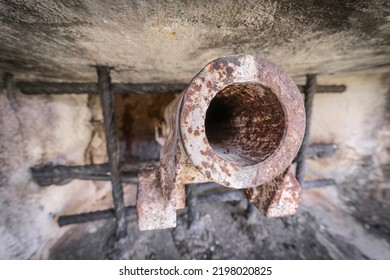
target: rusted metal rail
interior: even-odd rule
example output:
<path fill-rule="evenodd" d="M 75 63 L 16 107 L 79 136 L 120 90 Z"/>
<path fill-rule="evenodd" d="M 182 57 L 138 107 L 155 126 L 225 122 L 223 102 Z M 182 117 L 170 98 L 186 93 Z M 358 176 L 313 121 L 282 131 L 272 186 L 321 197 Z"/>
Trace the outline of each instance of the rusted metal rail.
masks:
<path fill-rule="evenodd" d="M 110 70 L 108 67 L 100 66 L 97 67 L 98 81 L 98 91 L 100 96 L 101 104 L 103 110 L 104 128 L 106 139 L 106 145 L 109 162 L 108 162 L 112 187 L 112 193 L 115 210 L 116 224 L 116 237 L 117 243 L 121 252 L 119 256 L 121 258 L 126 258 L 127 251 L 126 248 L 129 244 L 129 240 L 128 236 L 126 214 L 124 202 L 122 183 L 119 156 L 119 152 L 116 131 L 116 124 L 115 120 L 113 95 L 111 91 L 111 83 Z"/>
<path fill-rule="evenodd" d="M 79 166 L 50 165 L 36 166 L 31 168 L 31 172 L 34 179 L 40 186 L 46 187 L 52 185 L 62 185 L 68 183 L 72 180 L 76 179 L 87 180 L 93 180 L 110 181 L 110 168 L 108 162 L 103 164 L 98 164 Z M 146 163 L 121 163 L 120 168 L 122 181 L 130 183 L 137 183 L 138 181 L 137 175 L 139 171 Z"/>
<path fill-rule="evenodd" d="M 219 192 L 213 192 L 213 190 L 220 190 L 222 186 L 217 184 L 201 184 L 203 185 L 190 186 L 189 191 L 197 190 L 191 194 L 187 194 L 187 199 L 191 201 L 187 205 L 188 211 L 188 225 L 190 228 L 196 226 L 197 216 L 197 205 L 239 201 L 245 199 L 243 191 L 239 190 Z M 105 210 L 86 213 L 72 215 L 60 216 L 58 220 L 59 227 L 75 224 L 85 223 L 105 219 L 115 218 L 115 213 L 114 209 L 109 209 Z M 302 185 L 302 189 L 307 189 L 323 187 L 337 184 L 333 179 L 320 179 L 322 180 L 307 181 Z M 136 214 L 136 206 L 125 206 L 127 216 Z M 204 193 L 207 192 L 211 192 L 211 194 Z"/>
<path fill-rule="evenodd" d="M 296 173 L 296 177 L 299 183 L 303 183 L 304 179 L 306 162 L 307 154 L 307 148 L 309 144 L 310 136 L 310 129 L 312 110 L 314 96 L 317 90 L 316 75 L 307 75 L 307 81 L 306 85 L 304 89 L 304 94 L 306 117 L 306 127 L 303 141 L 300 149 L 298 153 L 296 163 L 297 161 Z"/>
<path fill-rule="evenodd" d="M 55 166 L 51 165 L 43 166 L 39 166 L 31 168 L 32 176 L 37 184 L 42 187 L 48 187 L 54 185 L 64 185 L 75 179 L 93 181 L 112 181 L 108 169 L 108 164 L 102 164 L 100 165 L 74 166 Z M 301 187 L 305 189 L 328 186 L 329 185 L 335 185 L 335 181 L 332 179 L 318 179 L 320 180 L 305 181 Z M 140 170 L 134 168 L 132 172 L 133 174 L 126 173 L 121 175 L 122 181 L 125 183 L 138 184 L 138 177 L 134 174 Z M 221 187 L 221 185 L 214 183 L 209 184 L 200 184 L 198 187 L 201 192 Z M 104 173 L 100 173 L 101 170 L 104 170 Z M 144 166 L 145 164 L 140 164 L 140 166 Z M 107 168 L 102 169 L 102 167 L 107 167 Z"/>
<path fill-rule="evenodd" d="M 175 227 L 176 210 L 184 208 L 187 203 L 190 220 L 189 226 L 193 225 L 197 218 L 196 204 L 239 200 L 245 197 L 267 216 L 276 217 L 295 214 L 300 200 L 301 188 L 310 188 L 334 184 L 334 180 L 328 179 L 298 183 L 288 169 L 298 152 L 304 135 L 305 119 L 304 107 L 300 97 L 300 91 L 310 92 L 310 86 L 296 86 L 287 74 L 265 59 L 243 55 L 220 58 L 209 63 L 187 86 L 182 84 L 112 84 L 108 67 L 97 67 L 98 83 L 36 83 L 18 82 L 17 86 L 23 94 L 100 94 L 102 103 L 109 160 L 108 164 L 70 167 L 62 166 L 48 166 L 32 168 L 32 174 L 40 185 L 64 184 L 72 179 L 97 180 L 112 180 L 114 209 L 60 217 L 59 222 L 61 226 L 106 218 L 115 217 L 117 222 L 117 239 L 128 242 L 125 216 L 135 212 L 135 206 L 124 207 L 122 181 L 138 183 L 137 207 L 139 230 Z M 126 170 L 120 166 L 115 128 L 113 94 L 144 94 L 177 93 L 185 90 L 166 110 L 168 129 L 165 134 L 159 163 L 137 164 Z M 304 159 L 327 157 L 335 153 L 336 145 L 319 144 L 311 146 L 304 142 Z M 345 91 L 345 85 L 318 86 L 313 92 L 335 93 Z M 215 194 L 210 186 L 198 185 L 206 182 L 214 182 L 214 187 L 223 186 L 239 190 Z M 296 159 L 302 171 L 302 154 Z M 134 176 L 138 173 L 138 181 Z M 305 123 L 310 122 L 310 116 Z"/>
<path fill-rule="evenodd" d="M 115 218 L 115 209 L 111 208 L 111 209 L 86 213 L 72 215 L 60 216 L 58 220 L 58 225 L 61 227 L 68 225 L 85 223 L 105 219 Z M 244 198 L 242 191 L 231 191 L 225 192 L 216 193 L 209 195 L 199 195 L 197 198 L 197 204 L 216 203 L 235 201 L 238 201 Z M 125 211 L 127 216 L 136 214 L 136 206 L 126 206 Z M 197 220 L 194 217 L 193 220 Z"/>
<path fill-rule="evenodd" d="M 29 95 L 48 94 L 54 95 L 61 94 L 98 94 L 98 84 L 94 83 L 59 83 L 37 82 L 18 82 L 17 86 L 23 94 Z M 180 93 L 186 88 L 187 84 L 179 83 L 173 83 L 169 84 L 159 83 L 112 83 L 112 92 L 115 94 L 150 94 L 173 93 Z M 345 91 L 346 87 L 343 85 L 317 85 L 317 93 L 341 93 Z M 298 85 L 299 91 L 304 92 L 304 85 Z"/>
<path fill-rule="evenodd" d="M 78 224 L 96 221 L 99 220 L 112 218 L 116 218 L 115 210 L 116 209 L 113 208 L 105 210 L 92 212 L 73 215 L 60 216 L 58 219 L 58 224 L 60 227 L 72 224 Z M 136 207 L 134 206 L 129 206 L 125 207 L 125 212 L 126 216 L 128 216 L 136 213 Z"/>
<path fill-rule="evenodd" d="M 311 127 L 311 122 L 313 103 L 314 97 L 317 92 L 318 88 L 317 82 L 316 75 L 312 74 L 306 75 L 306 84 L 304 88 L 304 98 L 306 117 L 306 127 L 303 141 L 297 156 L 296 159 L 296 177 L 299 183 L 302 184 L 304 183 L 305 172 L 306 166 L 306 160 L 310 155 L 310 151 L 309 147 Z M 325 152 L 324 144 L 320 144 L 316 146 L 321 149 L 326 154 L 333 154 L 337 147 L 334 145 L 328 145 Z M 327 182 L 327 184 L 332 184 L 330 183 L 335 181 L 332 179 L 320 179 L 324 182 Z M 321 152 L 317 154 L 321 156 Z M 313 156 L 313 150 L 311 154 Z M 313 189 L 316 186 L 312 186 Z M 316 156 L 314 152 L 314 157 Z"/>
<path fill-rule="evenodd" d="M 54 83 L 32 82 L 18 82 L 17 86 L 23 94 L 29 95 L 46 94 L 50 94 L 54 95 L 61 94 L 98 94 L 98 84 L 94 83 Z M 113 83 L 111 87 L 112 94 L 150 94 L 173 93 L 180 93 L 184 89 L 186 85 L 181 83 L 170 84 L 152 83 L 135 84 L 133 83 Z"/>
<path fill-rule="evenodd" d="M 109 166 L 108 162 L 103 164 L 97 164 L 77 166 L 51 165 L 53 164 L 32 167 L 31 172 L 34 179 L 40 186 L 45 187 L 52 185 L 64 185 L 75 179 L 86 180 L 106 181 L 110 181 Z M 307 158 L 317 159 L 328 158 L 334 155 L 337 149 L 337 145 L 333 144 L 312 144 L 306 149 Z M 124 162 L 120 165 L 122 177 L 121 177 L 123 182 L 130 183 L 138 183 L 138 178 L 137 176 L 140 169 L 147 164 L 151 164 L 154 162 L 141 162 L 135 163 Z M 199 188 L 203 188 L 202 184 Z"/>

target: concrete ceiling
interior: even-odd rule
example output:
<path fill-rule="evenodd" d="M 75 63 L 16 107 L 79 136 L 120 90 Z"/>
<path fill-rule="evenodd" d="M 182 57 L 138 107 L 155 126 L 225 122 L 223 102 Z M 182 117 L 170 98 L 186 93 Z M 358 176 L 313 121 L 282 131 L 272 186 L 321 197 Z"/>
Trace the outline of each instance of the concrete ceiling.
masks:
<path fill-rule="evenodd" d="M 389 0 L 357 1 L 348 0 L 342 1 L 330 0 L 322 1 L 308 0 L 288 1 L 284 0 L 240 1 L 229 0 L 219 1 L 181 1 L 177 0 L 165 1 L 143 0 L 136 1 L 56 0 L 28 0 L 12 1 L 0 0 L 0 74 L 4 71 L 12 71 L 16 80 L 45 81 L 96 81 L 96 75 L 93 66 L 99 64 L 112 66 L 116 71 L 113 75 L 114 81 L 131 82 L 188 82 L 206 63 L 214 58 L 230 54 L 247 53 L 265 57 L 286 69 L 293 77 L 310 73 L 333 73 L 366 69 L 390 69 L 390 4 Z"/>

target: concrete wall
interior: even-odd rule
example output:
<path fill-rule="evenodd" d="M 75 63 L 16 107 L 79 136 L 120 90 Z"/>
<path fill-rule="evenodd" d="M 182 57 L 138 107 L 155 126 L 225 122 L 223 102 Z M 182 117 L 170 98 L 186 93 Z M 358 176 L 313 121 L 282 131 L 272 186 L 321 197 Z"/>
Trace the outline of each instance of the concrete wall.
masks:
<path fill-rule="evenodd" d="M 101 120 L 99 105 L 90 100 L 85 96 L 63 96 L 51 97 L 45 96 L 27 97 L 19 94 L 20 109 L 15 113 L 10 107 L 8 101 L 3 94 L 0 101 L 1 106 L 0 129 L 1 155 L 0 198 L 1 211 L 0 220 L 0 243 L 3 244 L 0 258 L 47 258 L 51 246 L 66 232 L 68 228 L 59 229 L 55 221 L 59 215 L 70 214 L 107 208 L 111 205 L 109 184 L 76 180 L 68 185 L 39 188 L 30 176 L 29 167 L 49 162 L 72 165 L 105 162 L 104 141 L 98 132 L 100 128 L 92 127 L 90 119 Z M 332 186 L 319 190 L 311 190 L 305 191 L 302 205 L 303 209 L 307 209 L 326 226 L 329 233 L 334 234 L 356 246 L 370 258 L 390 258 L 383 250 L 389 247 L 390 222 L 388 217 L 390 188 L 389 175 L 390 156 L 389 125 L 389 74 L 364 72 L 332 76 L 319 76 L 318 80 L 319 84 L 346 84 L 347 91 L 340 94 L 319 94 L 315 96 L 312 123 L 312 143 L 334 143 L 338 145 L 338 151 L 331 159 L 309 160 L 307 179 L 328 178 L 335 178 L 339 186 Z M 150 143 L 150 136 L 154 126 L 149 126 L 149 133 L 145 128 L 131 144 L 135 147 Z M 336 219 L 332 211 L 339 212 L 338 220 L 342 223 L 347 223 L 359 233 L 351 242 L 351 230 L 346 227 L 339 228 L 335 223 Z M 127 186 L 127 203 L 134 203 L 135 195 L 134 186 Z M 129 110 L 131 102 L 124 100 L 118 114 L 124 114 L 121 110 Z M 135 103 L 156 107 L 148 97 L 143 104 L 141 96 Z M 137 127 L 143 122 L 135 122 L 132 129 L 141 132 Z M 333 205 L 330 210 L 322 209 Z M 122 122 L 127 118 L 121 118 Z"/>

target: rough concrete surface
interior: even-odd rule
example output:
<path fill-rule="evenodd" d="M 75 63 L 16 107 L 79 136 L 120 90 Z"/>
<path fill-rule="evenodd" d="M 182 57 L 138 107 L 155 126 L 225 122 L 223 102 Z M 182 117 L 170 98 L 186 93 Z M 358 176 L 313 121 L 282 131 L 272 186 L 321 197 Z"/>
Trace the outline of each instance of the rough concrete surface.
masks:
<path fill-rule="evenodd" d="M 18 80 L 50 80 L 95 81 L 95 71 L 92 66 L 98 64 L 111 66 L 118 71 L 113 80 L 128 82 L 170 82 L 175 81 L 188 82 L 206 63 L 220 56 L 243 53 L 263 56 L 286 69 L 292 75 L 297 76 L 312 72 L 324 73 L 389 67 L 390 49 L 390 4 L 387 0 L 309 1 L 268 0 L 258 1 L 157 1 L 149 0 L 127 1 L 98 1 L 86 0 L 58 1 L 38 0 L 6 1 L 0 0 L 0 33 L 2 40 L 0 47 L 0 71 L 12 71 Z"/>

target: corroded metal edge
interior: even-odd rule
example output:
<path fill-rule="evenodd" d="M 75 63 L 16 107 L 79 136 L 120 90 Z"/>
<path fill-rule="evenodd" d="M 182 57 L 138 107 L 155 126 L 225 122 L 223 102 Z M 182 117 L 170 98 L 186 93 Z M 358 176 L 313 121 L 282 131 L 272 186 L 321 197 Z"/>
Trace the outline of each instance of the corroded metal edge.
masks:
<path fill-rule="evenodd" d="M 211 62 L 193 79 L 188 87 L 183 93 L 179 124 L 181 138 L 185 152 L 199 171 L 210 180 L 225 186 L 239 189 L 258 186 L 270 180 L 284 171 L 291 163 L 295 157 L 302 142 L 305 126 L 304 106 L 298 88 L 290 77 L 282 70 L 267 60 L 259 57 L 244 55 L 219 58 Z M 205 115 L 211 101 L 220 90 L 229 85 L 244 82 L 256 82 L 269 89 L 277 96 L 283 107 L 286 119 L 286 130 L 280 145 L 270 157 L 263 161 L 256 164 L 243 167 L 220 157 L 211 147 L 205 133 Z"/>

